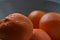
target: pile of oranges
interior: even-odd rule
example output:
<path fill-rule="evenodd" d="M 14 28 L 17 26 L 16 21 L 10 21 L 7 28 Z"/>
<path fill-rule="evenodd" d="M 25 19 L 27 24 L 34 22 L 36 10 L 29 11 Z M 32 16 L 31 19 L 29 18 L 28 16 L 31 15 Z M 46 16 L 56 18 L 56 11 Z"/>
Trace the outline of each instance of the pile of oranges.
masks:
<path fill-rule="evenodd" d="M 31 40 L 60 40 L 60 14 L 59 14 L 56 12 L 50 12 L 45 14 L 45 12 L 40 10 L 34 10 L 36 11 L 32 11 L 29 15 L 28 18 L 32 21 L 34 29 L 33 27 L 33 37 L 32 35 Z"/>
<path fill-rule="evenodd" d="M 36 11 L 32 11 L 28 16 L 28 17 L 24 15 L 19 13 L 15 13 L 11 14 L 4 18 L 5 19 L 0 20 L 0 40 L 60 40 L 60 14 L 59 14 L 56 12 L 50 12 L 45 14 L 45 12 L 40 10 L 34 10 Z"/>

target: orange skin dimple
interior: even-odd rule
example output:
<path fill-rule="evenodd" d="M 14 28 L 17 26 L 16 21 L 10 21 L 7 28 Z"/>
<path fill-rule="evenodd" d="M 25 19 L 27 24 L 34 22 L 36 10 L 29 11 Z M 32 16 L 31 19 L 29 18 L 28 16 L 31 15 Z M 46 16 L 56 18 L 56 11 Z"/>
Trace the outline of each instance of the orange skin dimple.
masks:
<path fill-rule="evenodd" d="M 44 15 L 41 19 L 39 25 L 40 23 L 39 28 L 42 29 L 48 33 L 52 39 L 53 40 L 60 40 L 60 15 L 58 13 L 54 12 L 50 12 L 50 13 Z"/>
<path fill-rule="evenodd" d="M 44 31 L 41 29 L 33 29 L 33 34 L 30 40 L 51 40 L 50 36 Z"/>
<path fill-rule="evenodd" d="M 36 11 L 32 11 L 28 17 L 28 19 L 29 17 L 32 22 L 34 27 L 35 28 L 39 28 L 39 21 L 41 18 L 45 13 L 44 11 L 38 10 L 34 10 Z"/>

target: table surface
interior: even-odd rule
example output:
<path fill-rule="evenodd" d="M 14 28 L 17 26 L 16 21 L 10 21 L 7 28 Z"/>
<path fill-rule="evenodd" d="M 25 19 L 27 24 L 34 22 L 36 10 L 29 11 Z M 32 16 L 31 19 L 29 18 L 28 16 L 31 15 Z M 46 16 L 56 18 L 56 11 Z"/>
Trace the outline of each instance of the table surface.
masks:
<path fill-rule="evenodd" d="M 10 14 L 15 12 L 19 12 L 25 15 L 28 15 L 31 11 L 35 10 L 39 10 L 37 9 L 42 10 L 43 10 L 47 12 L 52 11 L 54 11 L 60 13 L 60 3 L 56 2 L 58 3 L 51 1 L 47 0 L 49 1 L 45 0 L 0 0 L 0 19 L 1 19 Z"/>

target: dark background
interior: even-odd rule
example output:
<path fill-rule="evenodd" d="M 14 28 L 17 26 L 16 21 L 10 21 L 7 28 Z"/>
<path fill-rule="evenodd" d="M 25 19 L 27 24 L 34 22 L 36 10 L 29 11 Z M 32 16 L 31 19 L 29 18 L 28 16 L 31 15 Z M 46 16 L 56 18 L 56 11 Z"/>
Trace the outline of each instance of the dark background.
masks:
<path fill-rule="evenodd" d="M 0 19 L 1 19 L 10 14 L 15 12 L 19 12 L 22 13 L 27 16 L 30 12 L 34 10 L 39 10 L 37 9 L 42 10 L 43 10 L 47 12 L 54 11 L 60 13 L 60 1 L 58 0 L 0 0 Z"/>

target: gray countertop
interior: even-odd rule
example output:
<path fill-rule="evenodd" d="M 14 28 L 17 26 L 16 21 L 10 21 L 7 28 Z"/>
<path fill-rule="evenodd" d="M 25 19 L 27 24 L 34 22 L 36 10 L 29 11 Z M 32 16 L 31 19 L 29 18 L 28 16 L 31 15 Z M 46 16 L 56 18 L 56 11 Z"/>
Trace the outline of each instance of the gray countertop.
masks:
<path fill-rule="evenodd" d="M 51 1 L 47 0 L 49 1 L 45 0 L 0 0 L 0 19 L 1 19 L 10 14 L 10 13 L 19 12 L 25 14 L 23 15 L 28 15 L 31 11 L 36 10 L 38 9 L 43 10 L 47 12 L 51 11 L 55 11 L 59 13 L 60 13 L 60 3 L 56 2 L 58 3 Z"/>

